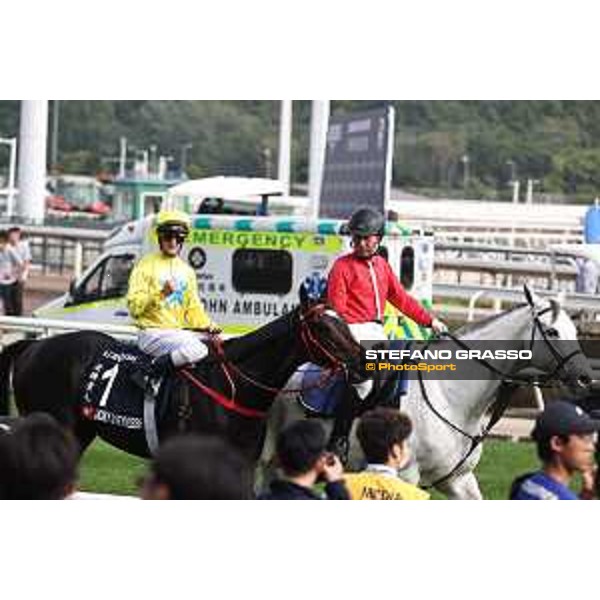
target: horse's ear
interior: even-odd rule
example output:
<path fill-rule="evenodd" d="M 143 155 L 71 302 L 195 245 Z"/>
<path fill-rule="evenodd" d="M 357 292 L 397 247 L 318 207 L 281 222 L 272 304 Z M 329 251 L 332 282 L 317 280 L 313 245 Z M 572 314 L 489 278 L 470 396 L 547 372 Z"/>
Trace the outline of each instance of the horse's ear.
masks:
<path fill-rule="evenodd" d="M 559 297 L 555 299 L 549 299 L 551 309 L 552 317 L 552 324 L 556 321 L 561 311 L 562 307 L 562 300 L 559 295 Z"/>
<path fill-rule="evenodd" d="M 539 299 L 537 295 L 532 291 L 526 283 L 525 283 L 523 287 L 526 300 L 530 307 L 534 308 L 539 301 Z"/>

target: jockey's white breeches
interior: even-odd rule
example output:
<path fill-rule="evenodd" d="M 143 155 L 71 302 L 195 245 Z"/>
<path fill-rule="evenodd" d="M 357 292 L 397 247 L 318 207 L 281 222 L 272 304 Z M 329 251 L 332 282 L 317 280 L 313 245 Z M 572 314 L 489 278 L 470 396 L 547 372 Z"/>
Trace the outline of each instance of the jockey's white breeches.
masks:
<path fill-rule="evenodd" d="M 199 333 L 186 330 L 158 329 L 147 329 L 139 332 L 138 337 L 138 347 L 144 352 L 154 357 L 158 357 L 163 355 L 169 353 L 175 367 L 179 367 L 187 364 L 198 362 L 207 356 L 208 352 L 208 348 L 201 338 Z"/>
<path fill-rule="evenodd" d="M 349 324 L 348 326 L 355 340 L 359 343 L 363 341 L 373 340 L 388 341 L 382 324 L 377 322 L 367 322 L 365 323 L 357 323 Z"/>
<path fill-rule="evenodd" d="M 375 340 L 386 341 L 388 339 L 384 331 L 383 324 L 376 322 L 367 322 L 365 323 L 357 323 L 349 324 L 348 326 L 355 340 L 359 343 L 363 341 Z M 366 398 L 373 388 L 373 379 L 368 379 L 361 383 L 353 385 L 361 399 Z"/>

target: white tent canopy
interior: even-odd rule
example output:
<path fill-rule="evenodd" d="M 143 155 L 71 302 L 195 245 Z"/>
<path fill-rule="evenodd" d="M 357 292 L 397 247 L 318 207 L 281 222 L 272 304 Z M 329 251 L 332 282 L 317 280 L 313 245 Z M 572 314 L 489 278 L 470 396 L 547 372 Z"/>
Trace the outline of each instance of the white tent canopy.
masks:
<path fill-rule="evenodd" d="M 264 198 L 268 198 L 269 212 L 279 214 L 301 214 L 307 211 L 308 205 L 308 198 L 283 197 L 285 188 L 281 181 L 272 179 L 222 176 L 216 176 L 207 178 L 192 180 L 171 187 L 168 192 L 167 206 L 174 208 L 188 205 L 195 213 L 205 199 L 221 199 L 232 207 L 246 210 L 261 203 Z"/>
<path fill-rule="evenodd" d="M 216 176 L 207 178 L 192 180 L 173 186 L 169 191 L 169 195 L 173 197 L 208 198 L 221 198 L 225 200 L 242 200 L 246 198 L 259 198 L 265 195 L 283 195 L 285 186 L 278 180 L 259 178 L 233 177 Z"/>

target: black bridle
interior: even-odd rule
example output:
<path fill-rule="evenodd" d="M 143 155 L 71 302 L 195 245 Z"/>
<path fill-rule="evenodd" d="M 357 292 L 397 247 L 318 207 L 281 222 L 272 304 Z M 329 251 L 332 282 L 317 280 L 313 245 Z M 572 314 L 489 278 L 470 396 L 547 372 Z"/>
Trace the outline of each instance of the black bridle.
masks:
<path fill-rule="evenodd" d="M 562 371 L 566 372 L 565 365 L 576 356 L 583 353 L 581 348 L 577 348 L 565 356 L 558 350 L 548 337 L 548 330 L 544 329 L 540 317 L 553 309 L 549 306 L 534 315 L 534 323 L 532 330 L 529 349 L 533 352 L 533 348 L 536 340 L 535 335 L 536 327 L 539 331 L 542 339 L 545 343 L 553 357 L 556 361 L 556 365 L 553 371 L 547 375 L 542 377 L 541 387 L 548 387 L 550 382 L 555 381 L 556 375 Z M 538 379 L 538 386 L 540 384 Z"/>
<path fill-rule="evenodd" d="M 471 434 L 452 422 L 437 410 L 431 401 L 427 392 L 421 371 L 418 371 L 418 378 L 421 392 L 424 400 L 431 412 L 449 427 L 469 440 L 470 446 L 465 454 L 449 472 L 423 488 L 426 489 L 433 488 L 455 476 L 475 450 L 488 436 L 493 428 L 503 415 L 510 401 L 510 393 L 500 394 L 492 406 L 490 418 L 487 424 L 481 433 L 475 435 Z M 540 387 L 549 387 L 551 381 L 555 381 L 556 374 L 562 371 L 566 372 L 565 365 L 576 356 L 583 353 L 580 348 L 573 351 L 565 356 L 555 347 L 544 328 L 540 317 L 553 309 L 548 307 L 534 314 L 531 337 L 529 347 L 532 352 L 536 340 L 535 333 L 538 329 L 542 339 L 547 346 L 552 356 L 556 361 L 556 366 L 550 374 L 537 378 L 514 377 L 502 372 L 487 360 L 478 358 L 474 359 L 500 378 L 503 386 L 515 387 L 534 384 Z M 469 346 L 450 332 L 442 333 L 464 350 L 470 350 Z"/>
<path fill-rule="evenodd" d="M 325 315 L 333 314 L 339 319 L 338 315 L 326 303 L 318 303 L 298 313 L 300 338 L 305 351 L 311 362 L 322 365 L 324 376 L 312 387 L 324 388 L 337 373 L 342 372 L 347 381 L 349 378 L 351 369 L 342 358 L 337 357 L 332 350 L 319 340 L 313 328 L 315 323 Z M 239 377 L 252 384 L 258 389 L 277 395 L 281 389 L 263 383 L 248 375 L 226 358 L 221 347 L 220 351 L 221 363 L 235 372 Z M 286 390 L 290 393 L 306 391 L 307 387 L 296 390 Z"/>
<path fill-rule="evenodd" d="M 210 339 L 217 361 L 220 365 L 229 384 L 230 393 L 225 395 L 201 381 L 198 376 L 185 369 L 181 373 L 193 385 L 214 401 L 230 411 L 237 412 L 247 417 L 266 418 L 266 411 L 252 409 L 242 406 L 237 400 L 237 390 L 235 384 L 235 379 L 242 380 L 259 390 L 275 396 L 281 392 L 281 388 L 269 385 L 248 374 L 226 357 L 222 342 L 218 335 L 211 335 Z M 324 376 L 312 387 L 324 387 L 340 370 L 348 379 L 350 369 L 344 360 L 338 357 L 319 340 L 314 328 L 315 323 L 330 311 L 335 312 L 325 303 L 320 303 L 298 313 L 300 340 L 307 355 L 314 363 L 323 365 Z M 292 390 L 287 392 L 300 392 L 306 389 Z"/>
<path fill-rule="evenodd" d="M 327 366 L 323 367 L 335 373 L 342 371 L 348 376 L 348 367 L 345 361 L 339 358 L 322 343 L 319 340 L 312 327 L 312 323 L 317 321 L 324 315 L 334 311 L 326 304 L 320 303 L 299 314 L 300 328 L 300 336 L 308 355 L 313 363 L 323 363 Z"/>

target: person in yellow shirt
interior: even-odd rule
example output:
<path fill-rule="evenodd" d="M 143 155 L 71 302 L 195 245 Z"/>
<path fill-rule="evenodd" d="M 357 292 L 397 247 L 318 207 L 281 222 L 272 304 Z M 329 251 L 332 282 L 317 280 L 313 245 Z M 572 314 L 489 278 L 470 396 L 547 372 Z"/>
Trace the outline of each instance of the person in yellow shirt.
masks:
<path fill-rule="evenodd" d="M 162 211 L 157 215 L 156 228 L 159 251 L 145 256 L 137 263 L 130 275 L 127 302 L 129 311 L 139 329 L 138 347 L 155 358 L 150 369 L 153 375 L 160 375 L 181 366 L 202 360 L 208 353 L 207 347 L 196 330 L 200 329 L 215 333 L 221 331 L 208 317 L 199 299 L 196 276 L 192 268 L 178 256 L 190 231 L 191 223 L 189 216 L 179 211 Z"/>
<path fill-rule="evenodd" d="M 409 455 L 407 441 L 412 431 L 412 424 L 409 417 L 396 410 L 387 408 L 379 408 L 366 412 L 361 418 L 357 427 L 357 437 L 368 464 L 367 468 L 359 473 L 346 474 L 344 479 L 352 500 L 428 500 L 430 494 L 399 478 L 397 471 L 408 463 Z"/>

